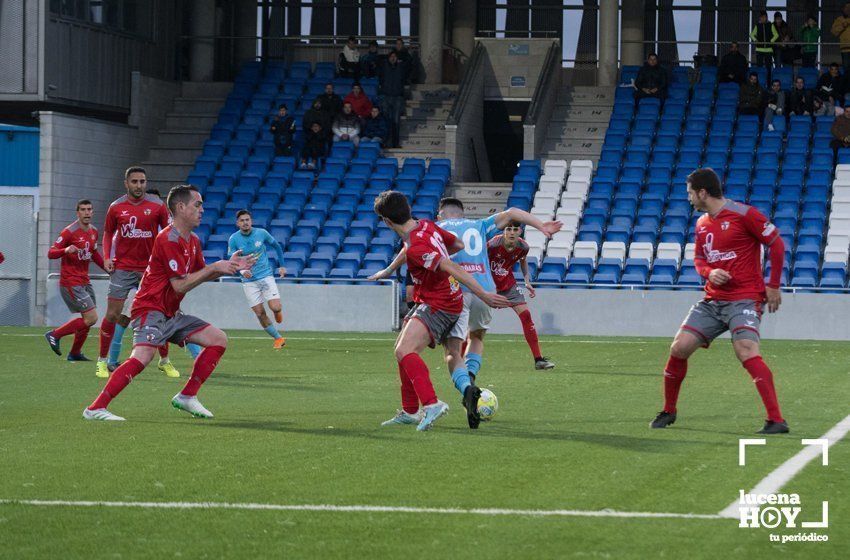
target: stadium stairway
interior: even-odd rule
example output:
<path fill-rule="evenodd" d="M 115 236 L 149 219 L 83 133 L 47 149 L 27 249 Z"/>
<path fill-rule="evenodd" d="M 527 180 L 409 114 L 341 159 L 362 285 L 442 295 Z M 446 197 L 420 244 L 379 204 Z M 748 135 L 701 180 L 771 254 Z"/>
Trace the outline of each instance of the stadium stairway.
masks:
<path fill-rule="evenodd" d="M 599 160 L 605 136 L 612 113 L 615 95 L 615 88 L 585 86 L 574 86 L 560 90 L 547 132 L 546 142 L 539 156 L 541 159 L 574 160 L 591 160 L 594 164 Z"/>
<path fill-rule="evenodd" d="M 166 115 L 166 127 L 159 131 L 156 145 L 150 149 L 147 160 L 143 164 L 148 173 L 149 180 L 148 184 L 149 188 L 158 188 L 164 195 L 172 185 L 185 181 L 194 165 L 196 157 L 200 155 L 205 141 L 209 138 L 211 129 L 218 119 L 218 114 L 234 85 L 230 82 L 184 82 L 181 87 L 181 94 L 173 100 L 172 110 Z"/>
<path fill-rule="evenodd" d="M 504 209 L 511 191 L 511 183 L 470 183 L 458 182 L 453 184 L 450 196 L 456 197 L 463 201 L 466 216 L 474 219 L 487 217 Z"/>
<path fill-rule="evenodd" d="M 445 150 L 445 123 L 457 92 L 457 85 L 443 84 L 419 84 L 411 87 L 411 98 L 406 101 L 406 110 L 401 120 L 400 133 L 400 149 L 384 149 L 385 157 L 395 157 L 400 159 L 413 158 L 420 158 L 427 161 L 434 157 L 441 157 Z"/>

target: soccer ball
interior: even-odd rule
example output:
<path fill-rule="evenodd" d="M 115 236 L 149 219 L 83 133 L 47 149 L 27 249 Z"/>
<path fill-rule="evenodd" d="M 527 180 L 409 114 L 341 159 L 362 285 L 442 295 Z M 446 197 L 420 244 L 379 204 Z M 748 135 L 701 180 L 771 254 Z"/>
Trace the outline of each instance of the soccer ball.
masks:
<path fill-rule="evenodd" d="M 487 421 L 491 420 L 498 410 L 498 400 L 495 394 L 491 391 L 487 389 L 482 389 L 480 397 L 478 401 L 478 411 L 482 421 Z"/>

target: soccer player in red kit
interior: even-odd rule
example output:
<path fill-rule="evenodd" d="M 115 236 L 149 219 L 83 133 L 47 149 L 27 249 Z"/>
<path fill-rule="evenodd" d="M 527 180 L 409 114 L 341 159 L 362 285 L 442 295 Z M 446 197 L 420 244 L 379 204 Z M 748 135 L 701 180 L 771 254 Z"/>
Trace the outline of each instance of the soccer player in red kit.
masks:
<path fill-rule="evenodd" d="M 535 362 L 535 369 L 544 370 L 554 368 L 555 364 L 548 359 L 542 356 L 535 326 L 529 309 L 523 294 L 519 291 L 513 270 L 515 264 L 519 262 L 525 281 L 525 290 L 531 298 L 535 298 L 535 291 L 530 282 L 529 271 L 526 258 L 529 251 L 529 246 L 521 237 L 521 224 L 517 222 L 512 222 L 504 229 L 502 234 L 495 237 L 488 242 L 487 246 L 490 268 L 496 287 L 497 293 L 506 297 L 510 303 L 511 307 L 521 321 L 524 335 Z"/>
<path fill-rule="evenodd" d="M 91 200 L 83 199 L 76 203 L 77 220 L 63 229 L 57 239 L 48 251 L 48 259 L 61 259 L 60 278 L 60 294 L 71 313 L 80 313 L 81 317 L 70 320 L 58 328 L 45 333 L 45 338 L 53 351 L 61 356 L 59 339 L 70 334 L 74 334 L 74 342 L 67 357 L 67 361 L 91 361 L 82 354 L 82 347 L 88 335 L 90 327 L 98 321 L 95 296 L 89 277 L 89 263 L 93 262 L 105 270 L 104 260 L 97 249 L 98 231 L 91 225 L 93 212 Z"/>
<path fill-rule="evenodd" d="M 731 331 L 733 350 L 752 378 L 767 411 L 767 420 L 759 434 L 789 433 L 789 428 L 780 411 L 772 373 L 761 357 L 759 347 L 759 328 L 764 302 L 771 313 L 777 311 L 781 303 L 780 281 L 784 257 L 784 244 L 776 227 L 755 208 L 724 198 L 719 177 L 711 168 L 703 168 L 692 172 L 687 179 L 688 199 L 696 210 L 705 212 L 696 223 L 695 266 L 699 274 L 706 279 L 704 299 L 693 306 L 672 343 L 670 355 L 664 373 L 664 408 L 650 424 L 651 428 L 664 428 L 675 422 L 678 393 L 687 372 L 687 359 L 700 347 L 707 347 L 718 336 L 727 330 Z M 771 270 L 769 281 L 765 288 L 761 263 L 761 247 L 768 247 Z"/>
<path fill-rule="evenodd" d="M 118 363 L 108 363 L 109 348 L 117 331 L 119 341 L 130 319 L 122 313 L 125 302 L 131 290 L 138 289 L 140 280 L 149 260 L 156 235 L 169 224 L 168 210 L 160 198 L 146 193 L 146 171 L 140 167 L 131 167 L 126 170 L 124 185 L 128 193 L 112 203 L 106 214 L 103 245 L 106 265 L 111 273 L 106 314 L 100 328 L 100 351 L 96 372 L 97 377 L 107 377 Z M 160 370 L 170 377 L 179 377 L 179 373 L 168 358 L 167 345 L 160 348 Z"/>
<path fill-rule="evenodd" d="M 428 367 L 419 355 L 427 345 L 432 348 L 438 343 L 445 345 L 448 336 L 463 310 L 463 294 L 458 285 L 449 280 L 450 276 L 467 287 L 491 308 L 505 307 L 509 304 L 503 296 L 485 291 L 471 275 L 450 259 L 450 255 L 465 248 L 463 242 L 451 233 L 441 228 L 431 221 L 413 219 L 407 198 L 398 191 L 385 191 L 375 199 L 374 208 L 383 221 L 404 240 L 407 264 L 414 282 L 414 300 L 417 304 L 407 315 L 404 326 L 396 341 L 395 356 L 398 362 L 401 385 L 402 407 L 393 418 L 382 424 L 416 424 L 419 431 L 427 430 L 448 411 L 448 405 L 437 398 L 430 377 Z"/>
<path fill-rule="evenodd" d="M 189 341 L 205 348 L 195 360 L 191 376 L 181 392 L 172 398 L 172 405 L 197 417 L 212 418 L 213 414 L 202 405 L 196 396 L 199 389 L 215 368 L 225 351 L 228 339 L 223 331 L 196 317 L 183 314 L 180 310 L 180 304 L 186 293 L 203 283 L 253 266 L 256 258 L 235 253 L 230 260 L 205 265 L 199 239 L 192 231 L 199 225 L 203 212 L 202 197 L 193 185 L 180 185 L 171 189 L 166 203 L 173 216 L 173 224 L 164 229 L 157 235 L 149 263 L 146 269 L 131 310 L 134 341 L 132 356 L 115 370 L 101 393 L 83 413 L 83 418 L 91 420 L 125 420 L 107 410 L 108 405 L 153 358 L 157 349 L 170 341 L 182 346 Z"/>

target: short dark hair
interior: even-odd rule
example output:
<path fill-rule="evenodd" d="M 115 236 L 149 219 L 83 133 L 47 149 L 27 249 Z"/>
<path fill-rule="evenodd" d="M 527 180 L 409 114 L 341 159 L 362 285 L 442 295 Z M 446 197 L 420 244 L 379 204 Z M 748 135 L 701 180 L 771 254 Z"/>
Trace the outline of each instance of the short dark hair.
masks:
<path fill-rule="evenodd" d="M 143 167 L 139 166 L 132 166 L 126 169 L 124 174 L 125 180 L 129 179 L 129 176 L 134 173 L 142 173 L 146 175 L 146 171 Z"/>
<path fill-rule="evenodd" d="M 237 211 L 236 216 L 237 221 L 242 216 L 247 214 L 248 216 L 252 216 L 251 212 L 249 210 L 245 209 L 241 209 Z"/>
<path fill-rule="evenodd" d="M 348 35 L 347 41 L 355 41 L 356 43 L 356 39 L 355 36 L 351 35 L 349 37 Z"/>
<path fill-rule="evenodd" d="M 327 82 L 325 85 L 326 88 L 329 84 L 331 87 L 335 87 L 334 86 L 333 82 Z"/>
<path fill-rule="evenodd" d="M 169 210 L 173 214 L 176 208 L 177 204 L 182 203 L 186 204 L 191 198 L 191 192 L 199 192 L 196 186 L 189 184 L 175 185 L 168 193 L 166 203 Z"/>
<path fill-rule="evenodd" d="M 506 227 L 515 227 L 520 228 L 523 226 L 522 225 L 519 221 L 513 220 L 511 220 L 507 225 Z"/>
<path fill-rule="evenodd" d="M 775 80 L 772 80 L 771 85 L 776 84 L 780 84 L 781 86 L 781 81 L 777 79 L 773 79 Z"/>
<path fill-rule="evenodd" d="M 372 40 L 368 43 L 370 47 L 373 46 L 378 47 L 378 42 L 376 40 Z"/>
<path fill-rule="evenodd" d="M 840 67 L 838 63 L 834 62 L 829 65 L 830 69 L 831 68 L 833 67 L 838 68 Z"/>
<path fill-rule="evenodd" d="M 766 10 L 760 10 L 759 13 L 759 17 L 763 16 L 766 17 L 768 16 L 768 14 Z"/>
<path fill-rule="evenodd" d="M 76 206 L 76 210 L 79 211 L 80 207 L 80 206 L 87 205 L 92 205 L 92 204 L 91 200 L 87 199 L 81 199 L 77 201 Z"/>
<path fill-rule="evenodd" d="M 402 193 L 398 191 L 384 191 L 375 198 L 374 207 L 376 214 L 383 218 L 390 220 L 394 224 L 401 225 L 407 222 L 411 219 L 411 210 L 409 202 L 406 196 Z"/>
<path fill-rule="evenodd" d="M 696 170 L 687 176 L 686 182 L 693 191 L 705 190 L 712 198 L 723 198 L 723 191 L 719 176 L 711 167 L 704 167 Z"/>
<path fill-rule="evenodd" d="M 281 109 L 286 109 L 288 110 L 287 104 L 285 103 L 280 103 L 278 107 L 279 111 Z"/>
<path fill-rule="evenodd" d="M 354 87 L 360 87 L 362 90 L 362 86 L 360 82 L 359 81 L 355 81 L 352 85 L 352 89 Z"/>
<path fill-rule="evenodd" d="M 462 211 L 464 211 L 464 206 L 461 200 L 457 198 L 451 197 L 445 197 L 440 200 L 438 209 L 441 211 L 444 207 L 449 206 L 454 206 L 458 208 Z"/>
<path fill-rule="evenodd" d="M 777 10 L 774 14 L 774 20 L 777 16 L 778 17 L 782 18 L 782 13 L 778 11 Z"/>
<path fill-rule="evenodd" d="M 748 77 L 754 77 L 758 78 L 758 73 L 756 72 L 750 72 L 748 75 Z"/>
<path fill-rule="evenodd" d="M 161 198 L 161 194 L 159 190 L 155 188 L 150 188 L 146 189 L 146 194 L 148 194 L 156 196 Z"/>
<path fill-rule="evenodd" d="M 648 59 L 652 57 L 658 58 L 658 54 L 654 52 L 650 52 L 647 56 L 647 60 Z"/>

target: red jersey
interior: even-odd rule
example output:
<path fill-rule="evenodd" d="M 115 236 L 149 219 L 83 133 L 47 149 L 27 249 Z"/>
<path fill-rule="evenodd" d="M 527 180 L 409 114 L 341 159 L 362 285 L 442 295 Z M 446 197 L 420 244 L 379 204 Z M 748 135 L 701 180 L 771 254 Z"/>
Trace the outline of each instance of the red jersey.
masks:
<path fill-rule="evenodd" d="M 104 229 L 104 255 L 113 260 L 116 269 L 141 272 L 147 267 L 156 236 L 160 230 L 169 224 L 169 214 L 165 205 L 160 198 L 153 195 L 145 195 L 139 202 L 132 202 L 126 194 L 113 202 L 107 211 Z"/>
<path fill-rule="evenodd" d="M 516 280 L 513 271 L 514 265 L 526 257 L 529 251 L 529 245 L 521 238 L 517 238 L 517 243 L 513 250 L 508 250 L 503 243 L 503 235 L 498 235 L 489 241 L 487 245 L 488 254 L 491 272 L 495 282 L 497 292 L 501 292 L 507 290 L 516 285 Z"/>
<path fill-rule="evenodd" d="M 705 214 L 699 218 L 696 224 L 695 255 L 695 263 L 698 269 L 703 267 L 705 277 L 712 269 L 723 269 L 730 273 L 731 279 L 723 286 L 715 286 L 708 280 L 705 284 L 706 299 L 725 301 L 749 299 L 762 302 L 765 298 L 765 287 L 762 268 L 762 245 L 772 245 L 779 237 L 779 231 L 765 216 L 756 209 L 741 203 L 729 200 L 715 216 Z"/>
<path fill-rule="evenodd" d="M 70 287 L 90 284 L 89 271 L 89 264 L 93 261 L 103 269 L 104 264 L 103 260 L 97 249 L 98 231 L 91 225 L 86 231 L 79 222 L 75 221 L 62 230 L 59 236 L 48 251 L 48 259 L 61 259 L 60 278 L 60 286 Z M 69 254 L 64 251 L 69 246 L 75 246 L 78 250 Z"/>
<path fill-rule="evenodd" d="M 170 281 L 173 278 L 181 278 L 206 267 L 199 238 L 192 232 L 186 239 L 172 226 L 168 226 L 156 236 L 150 260 L 142 278 L 139 289 L 135 297 L 131 313 L 132 319 L 151 311 L 158 311 L 170 318 L 177 313 L 184 295 L 175 291 Z"/>
<path fill-rule="evenodd" d="M 458 284 L 450 279 L 449 274 L 440 270 L 439 266 L 443 259 L 450 259 L 446 245 L 453 245 L 457 237 L 428 220 L 419 220 L 417 227 L 409 233 L 405 240 L 407 265 L 412 277 L 414 286 L 413 298 L 414 302 L 427 304 L 433 309 L 458 314 L 463 310 L 463 294 Z"/>

